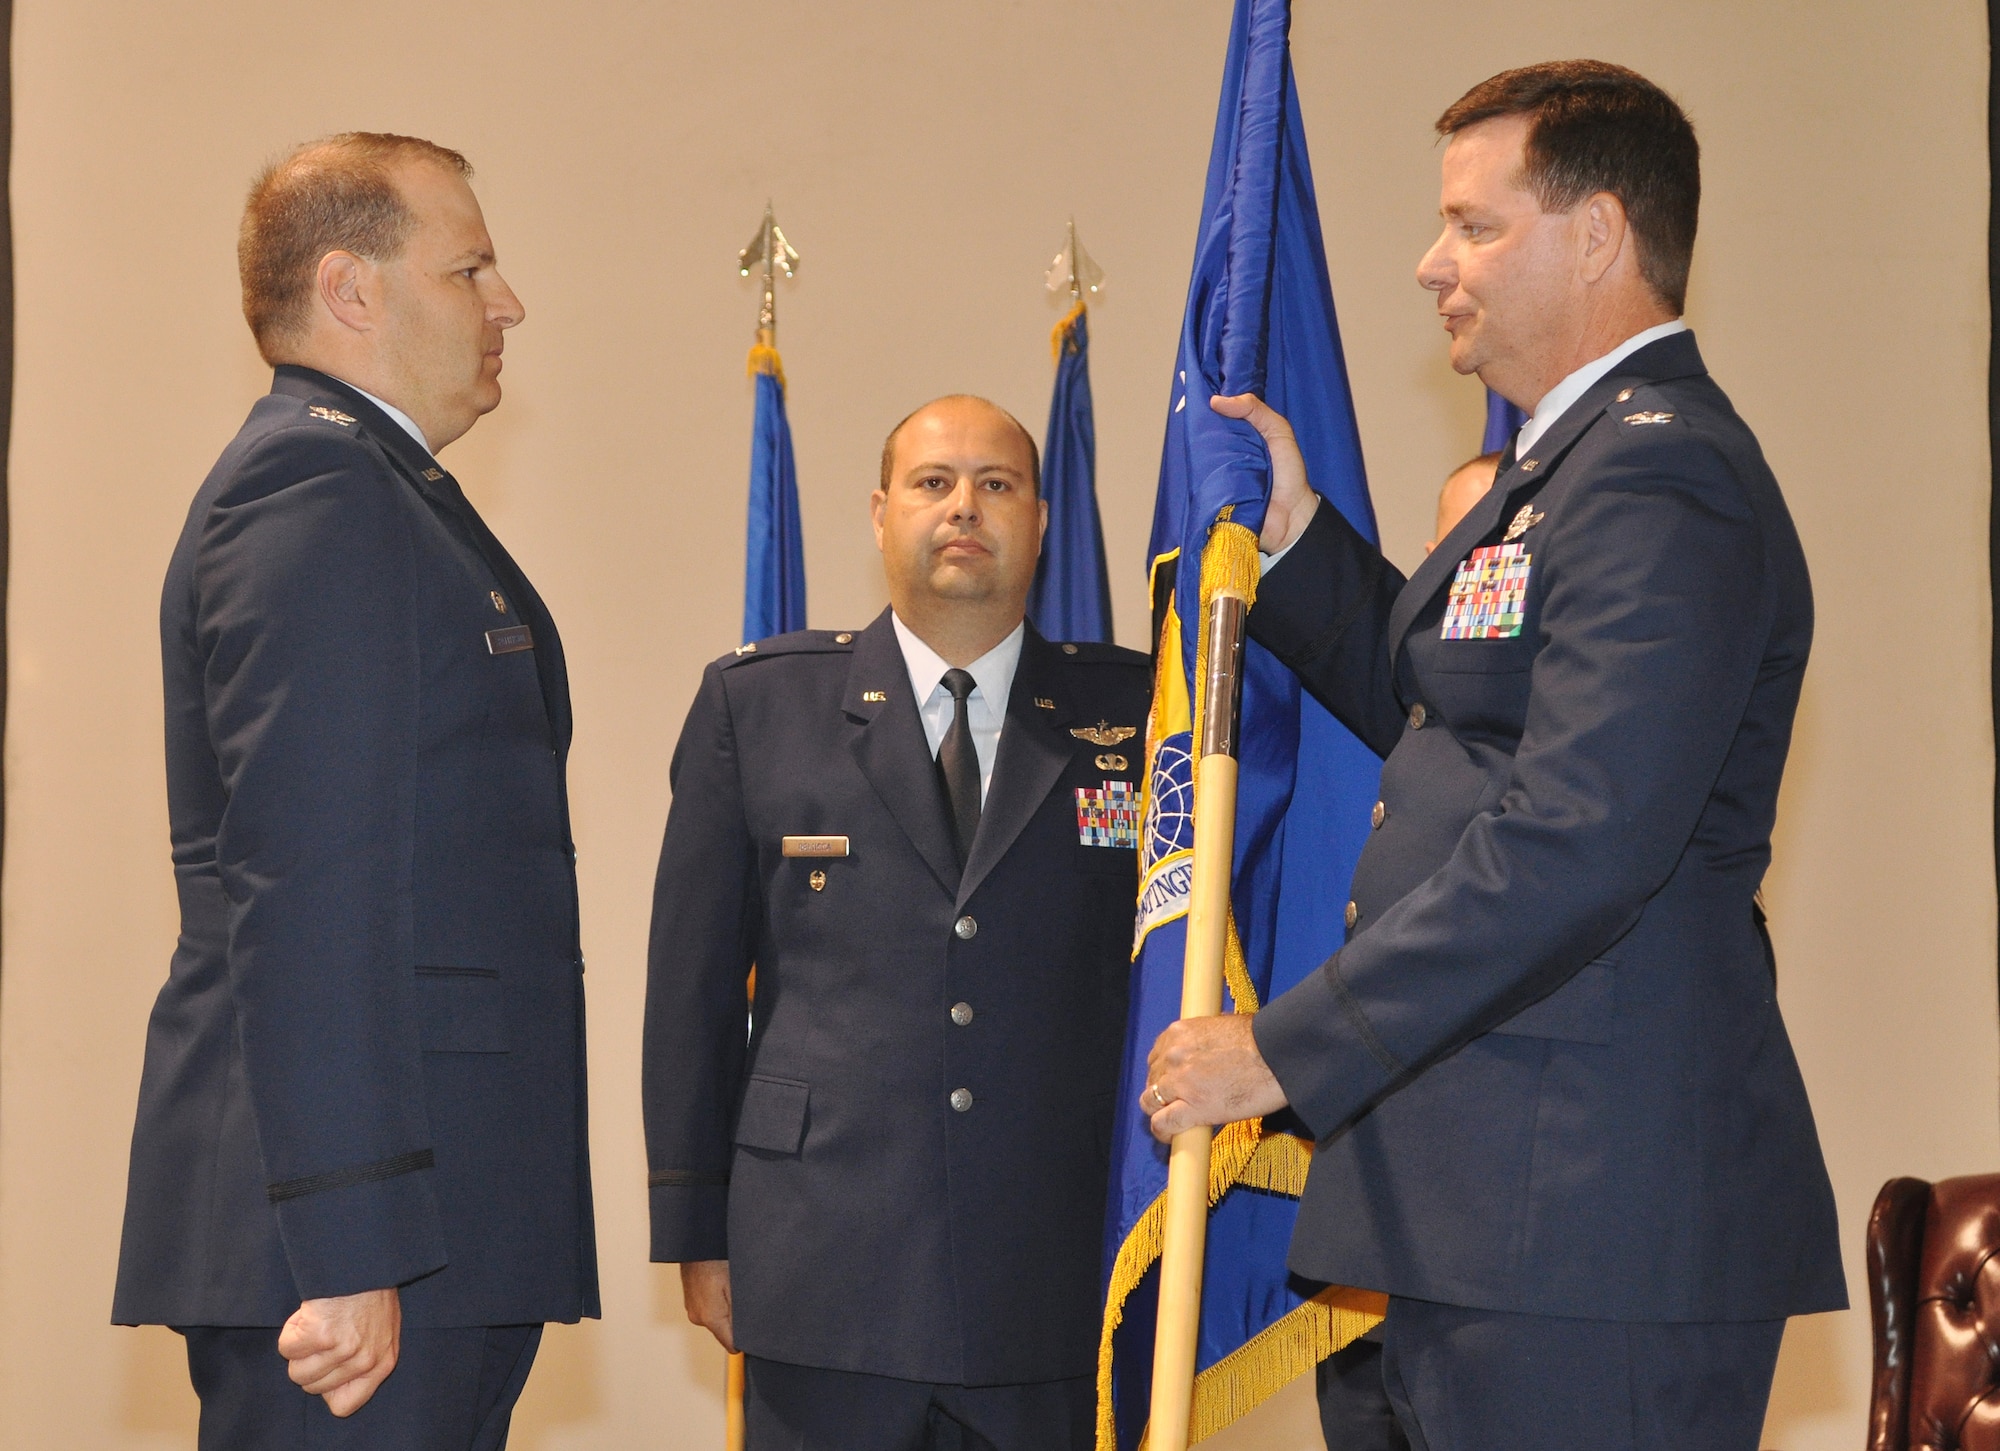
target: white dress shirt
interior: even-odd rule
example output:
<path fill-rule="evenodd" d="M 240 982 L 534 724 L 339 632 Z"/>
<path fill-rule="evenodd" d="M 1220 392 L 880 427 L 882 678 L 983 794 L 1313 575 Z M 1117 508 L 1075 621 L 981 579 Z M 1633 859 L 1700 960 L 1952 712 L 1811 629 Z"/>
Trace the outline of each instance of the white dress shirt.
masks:
<path fill-rule="evenodd" d="M 378 407 L 409 434 L 429 456 L 435 457 L 422 431 L 410 416 L 386 401 L 349 382 L 348 386 Z"/>
<path fill-rule="evenodd" d="M 1024 640 L 1026 622 L 1022 622 L 1004 640 L 966 667 L 976 683 L 967 700 L 968 721 L 980 769 L 981 801 L 983 806 L 993 773 L 1001 731 Z M 934 759 L 953 720 L 956 704 L 941 678 L 952 667 L 892 613 L 892 622 L 901 648 L 930 751 Z"/>
<path fill-rule="evenodd" d="M 1676 319 L 1636 333 L 1610 352 L 1575 370 L 1548 392 L 1516 435 L 1515 450 L 1517 459 L 1526 457 L 1535 442 L 1597 382 L 1628 356 L 1657 340 L 1689 330 L 1684 320 Z M 1274 554 L 1260 553 L 1261 573 L 1268 574 L 1291 551 L 1292 543 Z"/>
<path fill-rule="evenodd" d="M 1596 383 L 1628 356 L 1657 340 L 1689 330 L 1684 320 L 1676 319 L 1637 333 L 1605 355 L 1577 369 L 1552 388 L 1537 405 L 1532 415 L 1517 433 L 1515 442 L 1516 458 L 1525 458 L 1536 441 Z"/>

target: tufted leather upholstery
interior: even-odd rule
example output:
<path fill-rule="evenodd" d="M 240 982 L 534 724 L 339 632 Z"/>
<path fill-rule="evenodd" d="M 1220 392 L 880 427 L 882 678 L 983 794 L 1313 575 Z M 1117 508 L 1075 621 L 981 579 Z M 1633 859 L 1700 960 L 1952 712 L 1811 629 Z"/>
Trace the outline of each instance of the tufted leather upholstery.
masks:
<path fill-rule="evenodd" d="M 2000 1174 L 1947 1179 L 1933 1185 L 1911 1177 L 1892 1180 L 1880 1192 L 1869 1220 L 1867 1254 L 1875 1355 L 1868 1451 L 2000 1451 Z"/>

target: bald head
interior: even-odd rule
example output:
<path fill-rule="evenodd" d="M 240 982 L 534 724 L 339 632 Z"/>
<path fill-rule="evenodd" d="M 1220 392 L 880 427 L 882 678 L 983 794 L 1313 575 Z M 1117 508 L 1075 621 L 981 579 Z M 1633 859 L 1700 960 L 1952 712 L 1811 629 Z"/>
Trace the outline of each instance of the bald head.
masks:
<path fill-rule="evenodd" d="M 1033 439 L 1013 416 L 980 398 L 956 396 L 933 401 L 904 419 L 886 440 L 881 485 L 871 496 L 871 514 L 896 616 L 950 664 L 962 667 L 979 658 L 1021 624 L 1046 525 L 1046 508 L 1038 495 L 1038 458 Z"/>
<path fill-rule="evenodd" d="M 967 394 L 954 394 L 941 397 L 919 407 L 894 426 L 885 439 L 881 457 L 879 487 L 886 491 L 898 467 L 896 452 L 899 439 L 910 425 L 935 414 L 963 418 L 984 414 L 1002 421 L 1017 435 L 1024 450 L 1024 460 L 1031 491 L 1039 495 L 1039 449 L 1032 435 L 1013 415 L 987 399 Z"/>

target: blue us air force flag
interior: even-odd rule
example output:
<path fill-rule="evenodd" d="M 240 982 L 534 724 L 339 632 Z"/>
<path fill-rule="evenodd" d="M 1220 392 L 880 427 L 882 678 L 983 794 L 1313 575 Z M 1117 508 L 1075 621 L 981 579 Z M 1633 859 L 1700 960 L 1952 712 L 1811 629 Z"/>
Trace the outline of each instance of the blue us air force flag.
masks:
<path fill-rule="evenodd" d="M 1481 447 L 1481 453 L 1503 453 L 1527 420 L 1528 414 L 1489 388 L 1486 392 L 1487 412 Z"/>
<path fill-rule="evenodd" d="M 1204 601 L 1226 580 L 1253 593 L 1259 565 L 1254 542 L 1270 489 L 1268 455 L 1252 428 L 1211 411 L 1212 396 L 1256 392 L 1291 420 L 1317 491 L 1368 536 L 1374 529 L 1288 51 L 1288 0 L 1237 0 L 1169 414 L 1150 550 L 1158 672 L 1149 730 L 1129 1046 L 1119 1095 L 1104 1265 L 1106 1304 L 1099 1370 L 1098 1451 L 1135 1447 L 1145 1430 L 1167 1159 L 1139 1106 L 1148 1049 L 1178 1013 L 1193 850 L 1192 785 L 1206 665 L 1199 630 Z M 1340 914 L 1377 792 L 1380 761 L 1301 690 L 1292 674 L 1252 642 L 1244 662 L 1237 815 L 1225 979 L 1231 1011 L 1248 1013 L 1306 976 L 1342 944 Z M 1217 1133 L 1211 1159 L 1211 1204 L 1192 1427 L 1196 1440 L 1220 1429 L 1377 1321 L 1380 1296 L 1293 1281 L 1284 1263 L 1312 1145 L 1283 1129 L 1280 1119 L 1231 1125 Z"/>
<path fill-rule="evenodd" d="M 749 367 L 756 389 L 750 471 L 743 630 L 744 643 L 806 628 L 806 591 L 802 536 L 792 440 L 786 409 L 786 392 L 781 360 L 775 348 L 761 344 L 750 350 Z"/>
<path fill-rule="evenodd" d="M 1109 641 L 1113 638 L 1110 591 L 1095 484 L 1095 434 L 1088 366 L 1088 326 L 1086 305 L 1080 300 L 1053 332 L 1057 371 L 1043 450 L 1041 492 L 1049 511 L 1048 527 L 1028 603 L 1028 616 L 1046 639 L 1072 641 Z"/>

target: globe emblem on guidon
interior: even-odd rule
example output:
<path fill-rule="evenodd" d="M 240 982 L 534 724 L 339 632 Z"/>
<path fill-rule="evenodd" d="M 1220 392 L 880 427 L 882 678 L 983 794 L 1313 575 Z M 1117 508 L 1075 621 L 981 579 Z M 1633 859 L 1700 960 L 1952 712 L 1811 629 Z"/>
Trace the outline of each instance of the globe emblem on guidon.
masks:
<path fill-rule="evenodd" d="M 1164 738 L 1156 751 L 1151 775 L 1145 831 L 1143 871 L 1176 851 L 1191 849 L 1194 841 L 1191 733 L 1181 732 Z"/>

